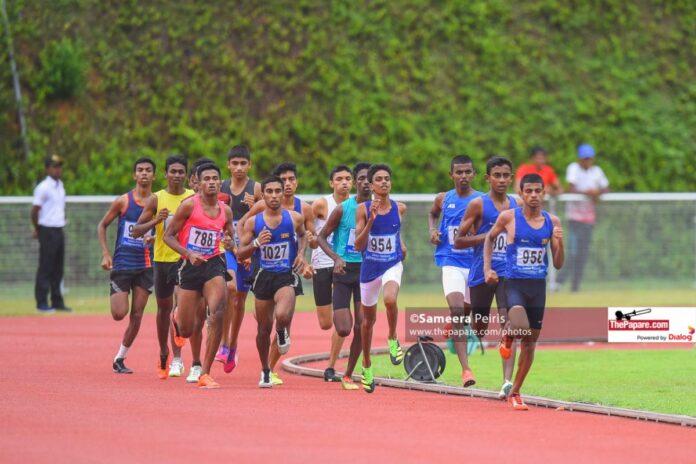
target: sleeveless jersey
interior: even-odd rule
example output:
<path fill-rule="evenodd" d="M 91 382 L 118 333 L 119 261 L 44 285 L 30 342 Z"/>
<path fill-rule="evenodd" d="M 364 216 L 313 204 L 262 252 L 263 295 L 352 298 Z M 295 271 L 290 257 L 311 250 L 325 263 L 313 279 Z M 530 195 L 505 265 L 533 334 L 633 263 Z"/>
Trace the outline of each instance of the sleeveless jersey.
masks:
<path fill-rule="evenodd" d="M 440 267 L 447 266 L 453 266 L 468 269 L 471 267 L 473 256 L 473 248 L 458 249 L 454 248 L 454 240 L 457 235 L 458 229 L 467 207 L 470 201 L 482 195 L 482 193 L 477 191 L 472 191 L 468 196 L 461 198 L 457 193 L 456 189 L 452 189 L 445 194 L 442 206 L 442 218 L 439 229 L 440 233 L 440 243 L 436 248 L 434 256 L 436 265 Z"/>
<path fill-rule="evenodd" d="M 294 200 L 294 206 L 295 207 L 292 209 L 300 214 L 304 213 L 302 211 L 302 204 L 301 200 L 297 197 L 295 197 Z"/>
<path fill-rule="evenodd" d="M 507 277 L 506 273 L 507 259 L 506 254 L 507 238 L 507 234 L 504 232 L 499 234 L 493 245 L 493 249 L 491 265 L 491 269 L 497 273 L 499 277 Z M 491 230 L 497 219 L 500 213 L 496 208 L 489 194 L 482 195 L 483 211 L 480 228 L 476 231 L 476 235 L 486 233 Z M 483 271 L 483 253 L 484 243 L 482 242 L 474 247 L 474 252 L 471 269 L 469 277 L 469 287 L 479 285 L 485 282 L 485 277 Z M 510 210 L 517 207 L 516 201 L 512 196 L 508 195 Z"/>
<path fill-rule="evenodd" d="M 152 246 L 144 246 L 144 237 L 134 238 L 132 234 L 132 229 L 137 222 L 143 210 L 143 205 L 139 205 L 134 198 L 133 191 L 127 192 L 127 205 L 118 219 L 118 226 L 113 259 L 113 270 L 117 271 L 134 270 L 138 270 L 151 268 Z M 152 235 L 151 230 L 145 235 Z"/>
<path fill-rule="evenodd" d="M 179 233 L 179 243 L 186 249 L 202 255 L 207 258 L 211 258 L 221 254 L 220 247 L 220 242 L 223 235 L 223 231 L 226 220 L 224 205 L 223 201 L 217 200 L 219 211 L 215 218 L 209 217 L 204 211 L 200 195 L 195 195 L 192 200 L 193 202 L 193 210 Z"/>
<path fill-rule="evenodd" d="M 524 216 L 522 208 L 515 208 L 515 229 L 514 242 L 507 246 L 507 279 L 546 279 L 548 265 L 547 249 L 553 232 L 553 224 L 550 217 L 546 211 L 542 210 L 544 223 L 541 228 L 535 229 L 530 226 Z"/>
<path fill-rule="evenodd" d="M 245 194 L 254 195 L 254 189 L 256 182 L 253 180 L 249 179 L 240 193 L 236 196 L 231 190 L 231 180 L 224 180 L 220 191 L 229 195 L 231 208 L 233 216 L 233 228 L 235 232 L 234 240 L 236 245 L 239 246 L 239 238 L 237 235 L 237 226 L 238 222 L 250 209 L 248 205 L 243 202 Z"/>
<path fill-rule="evenodd" d="M 387 214 L 377 215 L 370 231 L 366 247 L 362 254 L 363 258 L 360 276 L 360 282 L 369 282 L 381 276 L 390 268 L 402 261 L 403 257 L 400 236 L 400 217 L 396 201 L 390 200 L 391 208 Z M 365 202 L 368 221 L 372 201 Z"/>
<path fill-rule="evenodd" d="M 156 262 L 177 262 L 181 257 L 163 241 L 164 230 L 171 220 L 182 201 L 190 196 L 194 195 L 194 191 L 186 188 L 181 195 L 172 195 L 163 189 L 155 193 L 158 199 L 156 217 L 162 209 L 166 209 L 170 212 L 168 218 L 155 226 L 155 242 L 154 249 Z"/>
<path fill-rule="evenodd" d="M 354 248 L 355 241 L 356 211 L 358 204 L 355 196 L 341 203 L 343 211 L 340 222 L 333 234 L 333 239 L 332 248 L 338 256 L 347 262 L 359 263 L 362 262 L 362 254 Z"/>
<path fill-rule="evenodd" d="M 256 238 L 264 228 L 268 229 L 271 233 L 271 240 L 267 243 L 262 245 L 255 252 L 256 259 L 260 268 L 266 271 L 275 273 L 288 272 L 292 270 L 292 266 L 297 254 L 297 244 L 295 234 L 295 229 L 291 215 L 287 210 L 281 209 L 282 218 L 280 223 L 274 230 L 266 224 L 262 213 L 255 216 L 254 235 Z"/>
<path fill-rule="evenodd" d="M 317 269 L 333 267 L 333 262 L 319 246 L 316 249 L 312 250 L 311 259 L 311 263 L 314 268 Z M 337 205 L 337 204 L 332 194 L 324 197 L 327 202 L 327 213 L 326 218 L 328 218 Z M 326 219 L 315 218 L 315 227 L 317 236 L 320 233 L 326 222 Z M 332 247 L 334 235 L 333 233 L 327 237 L 327 242 Z"/>

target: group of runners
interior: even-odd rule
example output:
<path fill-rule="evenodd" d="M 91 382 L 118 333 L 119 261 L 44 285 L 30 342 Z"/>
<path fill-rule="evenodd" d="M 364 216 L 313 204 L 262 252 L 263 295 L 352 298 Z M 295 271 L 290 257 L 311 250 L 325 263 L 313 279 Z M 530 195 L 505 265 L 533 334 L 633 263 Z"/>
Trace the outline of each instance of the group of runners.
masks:
<path fill-rule="evenodd" d="M 353 380 L 353 372 L 362 353 L 361 387 L 370 394 L 376 388 L 370 354 L 380 292 L 386 309 L 390 361 L 397 366 L 405 358 L 397 337 L 398 298 L 407 250 L 401 230 L 407 206 L 391 199 L 392 170 L 387 164 L 336 165 L 328 175 L 332 192 L 309 205 L 297 197 L 298 171 L 293 163 L 281 163 L 259 183 L 248 177 L 252 163 L 249 148 L 240 145 L 229 150 L 227 164 L 231 177 L 223 182 L 220 169 L 211 159 L 199 159 L 189 168 L 185 157 L 171 156 L 165 161 L 166 188 L 152 193 L 157 165 L 149 158 L 139 158 L 133 165 L 134 188 L 114 201 L 97 227 L 103 255 L 102 268 L 111 271 L 111 312 L 114 320 L 130 319 L 113 364 L 115 374 L 133 373 L 124 363 L 139 329 L 146 303 L 153 287 L 157 303 L 157 331 L 160 351 L 156 370 L 160 379 L 185 375 L 181 352 L 188 339 L 193 359 L 186 381 L 204 388 L 220 388 L 210 373 L 215 360 L 221 362 L 225 373 L 233 372 L 238 362 L 238 340 L 249 290 L 254 294 L 257 329 L 256 341 L 261 367 L 259 387 L 267 388 L 284 383 L 275 370 L 281 356 L 289 352 L 296 298 L 303 294 L 302 279 L 311 279 L 320 329 L 331 330 L 330 357 L 324 376 L 326 382 L 340 382 L 344 390 L 360 390 Z M 467 357 L 487 332 L 493 296 L 497 302 L 501 335 L 499 351 L 503 360 L 503 382 L 499 397 L 508 398 L 515 409 L 527 409 L 519 393 L 532 362 L 543 319 L 549 246 L 555 268 L 563 265 L 562 229 L 559 220 L 542 209 L 545 184 L 536 173 L 522 178 L 517 198 L 506 193 L 513 180 L 512 162 L 503 157 L 492 157 L 486 164 L 487 193 L 475 191 L 471 185 L 476 172 L 471 158 L 456 155 L 449 166 L 453 189 L 437 194 L 428 218 L 436 265 L 441 267 L 444 294 L 452 317 L 451 342 L 462 366 L 462 384 L 468 388 L 476 383 Z M 345 372 L 338 375 L 334 366 L 345 341 L 353 333 Z M 113 258 L 106 243 L 106 228 L 117 218 L 118 228 Z M 512 378 L 517 344 L 520 352 L 516 375 Z M 307 246 L 312 250 L 310 263 L 304 260 Z M 202 354 L 203 328 L 207 334 L 205 350 Z"/>

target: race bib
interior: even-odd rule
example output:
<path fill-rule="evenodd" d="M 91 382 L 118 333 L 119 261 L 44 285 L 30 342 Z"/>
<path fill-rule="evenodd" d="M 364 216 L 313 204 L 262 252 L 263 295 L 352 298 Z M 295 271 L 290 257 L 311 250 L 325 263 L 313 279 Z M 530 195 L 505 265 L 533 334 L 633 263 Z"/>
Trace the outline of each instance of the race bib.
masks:
<path fill-rule="evenodd" d="M 186 248 L 200 254 L 205 256 L 214 254 L 216 250 L 217 240 L 220 233 L 219 231 L 200 228 L 192 226 L 189 231 L 188 242 Z"/>
<path fill-rule="evenodd" d="M 289 242 L 280 242 L 278 243 L 271 243 L 263 244 L 260 249 L 261 261 L 261 266 L 264 268 L 290 268 L 289 257 Z"/>
<path fill-rule="evenodd" d="M 380 261 L 386 261 L 395 259 L 397 255 L 396 244 L 396 234 L 392 234 L 390 235 L 369 235 L 367 247 L 367 252 L 375 257 Z"/>
<path fill-rule="evenodd" d="M 546 253 L 546 248 L 537 248 L 519 247 L 517 249 L 516 262 L 517 266 L 526 267 L 532 267 L 543 266 Z"/>
<path fill-rule="evenodd" d="M 507 232 L 501 232 L 495 239 L 493 243 L 493 253 L 496 254 L 502 253 L 503 255 L 506 251 L 507 243 Z"/>
<path fill-rule="evenodd" d="M 165 220 L 163 224 L 163 231 L 167 229 L 167 228 L 174 216 L 173 215 L 169 215 Z"/>
<path fill-rule="evenodd" d="M 348 241 L 347 242 L 346 249 L 346 253 L 354 253 L 356 252 L 355 247 L 355 236 L 356 232 L 354 228 L 351 228 L 349 231 Z"/>
<path fill-rule="evenodd" d="M 144 247 L 144 236 L 139 237 L 137 238 L 133 237 L 132 232 L 136 222 L 124 221 L 124 225 L 120 243 L 124 246 L 140 248 Z"/>
<path fill-rule="evenodd" d="M 448 226 L 447 230 L 448 234 L 448 242 L 450 246 L 453 253 L 473 253 L 473 248 L 468 248 L 458 249 L 454 248 L 455 240 L 457 236 L 458 232 L 458 226 Z M 466 234 L 469 235 L 471 234 Z"/>

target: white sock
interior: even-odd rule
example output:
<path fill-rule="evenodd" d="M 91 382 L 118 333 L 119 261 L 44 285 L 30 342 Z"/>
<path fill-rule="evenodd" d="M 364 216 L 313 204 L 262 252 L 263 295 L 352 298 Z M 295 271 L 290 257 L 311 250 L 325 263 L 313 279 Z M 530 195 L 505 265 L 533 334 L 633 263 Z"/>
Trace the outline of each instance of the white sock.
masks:
<path fill-rule="evenodd" d="M 118 352 L 114 359 L 114 361 L 119 358 L 124 359 L 126 358 L 129 347 L 127 347 L 122 344 L 121 344 Z"/>

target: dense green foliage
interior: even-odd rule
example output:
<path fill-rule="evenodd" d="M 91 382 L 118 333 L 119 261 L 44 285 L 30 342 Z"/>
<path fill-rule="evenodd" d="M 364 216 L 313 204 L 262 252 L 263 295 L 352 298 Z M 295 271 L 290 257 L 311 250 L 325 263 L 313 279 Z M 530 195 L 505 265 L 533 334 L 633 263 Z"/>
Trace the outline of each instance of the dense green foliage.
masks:
<path fill-rule="evenodd" d="M 40 160 L 46 153 L 59 152 L 69 160 L 65 175 L 69 193 L 118 193 L 129 187 L 131 160 L 138 154 L 150 154 L 160 161 L 173 150 L 223 160 L 229 146 L 243 141 L 252 147 L 258 177 L 282 159 L 301 163 L 301 191 L 325 190 L 328 167 L 339 161 L 384 160 L 396 167 L 395 191 L 431 192 L 447 188 L 448 157 L 464 151 L 481 163 L 490 152 L 508 155 L 517 163 L 524 161 L 530 145 L 541 144 L 551 149 L 553 165 L 561 172 L 574 157 L 574 147 L 581 141 L 593 143 L 615 191 L 686 191 L 696 186 L 696 56 L 696 3 L 689 0 L 640 1 L 482 0 L 440 2 L 423 0 L 392 1 L 209 2 L 60 0 L 7 0 L 19 69 L 27 103 L 33 159 L 25 164 L 19 145 L 7 53 L 0 51 L 0 152 L 5 170 L 0 173 L 0 193 L 28 193 L 42 171 Z M 88 66 L 86 92 L 66 99 L 42 99 L 47 61 L 41 57 L 45 47 L 66 37 L 83 46 Z"/>

